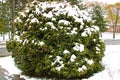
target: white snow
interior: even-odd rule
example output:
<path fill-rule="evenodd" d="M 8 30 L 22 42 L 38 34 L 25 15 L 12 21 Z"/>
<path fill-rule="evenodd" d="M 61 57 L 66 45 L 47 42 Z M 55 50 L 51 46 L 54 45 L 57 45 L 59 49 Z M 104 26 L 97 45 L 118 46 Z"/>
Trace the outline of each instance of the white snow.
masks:
<path fill-rule="evenodd" d="M 83 19 L 81 18 L 75 17 L 75 22 L 80 22 L 82 24 L 80 25 L 84 25 Z"/>
<path fill-rule="evenodd" d="M 65 34 L 70 35 L 75 35 L 79 32 L 75 31 L 78 29 L 76 28 L 74 28 L 70 31 L 72 32 L 68 32 Z M 72 28 L 67 28 L 69 30 Z"/>
<path fill-rule="evenodd" d="M 84 64 L 82 67 L 83 70 L 87 69 L 87 68 Z"/>
<path fill-rule="evenodd" d="M 90 65 L 94 63 L 93 60 L 89 60 L 86 62 Z"/>
<path fill-rule="evenodd" d="M 79 66 L 78 71 L 80 72 L 88 68 L 84 65 L 80 68 Z"/>
<path fill-rule="evenodd" d="M 14 21 L 14 22 L 18 22 L 22 23 L 22 19 L 21 21 L 20 17 L 17 17 Z"/>
<path fill-rule="evenodd" d="M 69 25 L 71 23 L 69 21 L 65 20 L 61 20 L 57 22 L 60 24 L 64 23 L 62 24 L 66 25 Z"/>
<path fill-rule="evenodd" d="M 85 57 L 85 61 L 90 65 L 92 65 L 94 62 L 92 59 L 90 60 L 86 58 Z"/>
<path fill-rule="evenodd" d="M 102 37 L 99 37 L 104 40 L 109 39 L 113 39 L 113 33 L 109 32 L 104 32 L 103 34 L 102 32 Z M 115 39 L 120 39 L 120 33 L 115 33 Z"/>
<path fill-rule="evenodd" d="M 75 20 L 75 22 L 79 22 L 83 25 L 84 25 L 83 20 L 83 19 L 88 21 L 92 21 L 91 20 L 90 16 L 88 12 L 84 10 L 79 10 L 78 6 L 74 5 L 75 6 L 71 6 L 69 3 L 65 2 L 60 2 L 62 3 L 56 2 L 50 2 L 52 3 L 46 2 L 41 2 L 39 3 L 40 2 L 35 1 L 33 3 L 32 1 L 32 4 L 28 5 L 32 8 L 34 6 L 35 6 L 35 10 L 33 12 L 36 14 L 40 14 L 45 17 L 48 18 L 53 18 L 56 16 L 60 16 L 58 15 L 63 14 L 65 15 L 68 14 L 68 16 L 72 16 Z M 71 23 L 68 21 L 61 21 L 64 22 L 65 25 L 69 25 Z M 27 7 L 25 13 L 27 11 L 28 13 L 30 8 L 28 9 Z M 39 5 L 34 5 L 35 2 L 37 2 L 38 4 Z M 48 9 L 52 9 L 50 11 L 46 12 Z M 24 16 L 26 15 L 23 15 L 23 12 L 22 15 Z M 47 13 L 42 13 L 45 12 Z M 56 19 L 52 19 L 54 20 Z"/>
<path fill-rule="evenodd" d="M 58 30 L 57 29 L 54 25 L 53 22 L 47 22 L 46 24 L 50 25 L 52 29 Z"/>
<path fill-rule="evenodd" d="M 94 29 L 94 31 L 99 31 L 99 27 L 97 26 L 92 26 Z"/>
<path fill-rule="evenodd" d="M 120 80 L 120 49 L 119 51 L 120 45 L 106 45 L 105 56 L 104 58 L 103 56 L 102 63 L 105 67 L 105 70 L 102 71 L 98 73 L 95 73 L 94 76 L 93 76 L 89 78 L 84 80 L 99 80 L 97 79 L 102 80 Z"/>
<path fill-rule="evenodd" d="M 76 34 L 78 33 L 74 30 L 72 30 L 70 34 L 73 34 L 71 35 Z"/>
<path fill-rule="evenodd" d="M 47 30 L 49 28 L 45 27 L 44 28 L 40 28 L 41 31 Z"/>
<path fill-rule="evenodd" d="M 71 51 L 65 50 L 64 49 L 63 54 L 69 54 L 70 52 Z"/>
<path fill-rule="evenodd" d="M 71 62 L 74 62 L 76 58 L 76 55 L 74 54 L 73 53 L 70 59 Z"/>
<path fill-rule="evenodd" d="M 84 45 L 83 44 L 75 43 L 75 46 L 72 48 L 76 51 L 80 51 L 80 52 L 84 51 Z"/>
<path fill-rule="evenodd" d="M 71 35 L 76 34 L 77 34 L 77 30 L 76 32 L 77 28 L 73 28 L 73 29 L 70 34 L 73 34 Z"/>
<path fill-rule="evenodd" d="M 8 80 L 12 80 L 11 79 L 9 76 L 14 76 L 12 75 L 17 74 L 22 76 L 20 77 L 23 78 L 26 80 L 40 80 L 35 78 L 30 78 L 26 76 L 22 75 L 21 75 L 21 71 L 15 66 L 14 59 L 10 56 L 6 56 L 8 57 L 1 57 L 0 60 L 0 64 L 1 68 L 3 68 L 9 72 L 6 72 L 5 74 L 6 76 L 4 77 Z M 8 75 L 8 76 L 7 76 L 7 75 Z"/>
<path fill-rule="evenodd" d="M 26 39 L 23 41 L 23 45 L 26 45 L 24 44 L 30 42 Z M 33 41 L 32 40 L 32 42 L 33 42 Z"/>
<path fill-rule="evenodd" d="M 86 28 L 82 34 L 80 35 L 85 36 L 87 36 L 92 34 L 91 30 L 92 32 L 92 29 L 90 28 Z"/>
<path fill-rule="evenodd" d="M 64 68 L 64 64 L 60 64 L 62 65 L 55 68 L 59 71 L 60 71 L 63 66 Z"/>
<path fill-rule="evenodd" d="M 47 18 L 52 18 L 53 16 L 52 12 L 51 11 L 48 13 L 44 13 L 43 16 Z"/>
<path fill-rule="evenodd" d="M 29 14 L 29 18 L 34 18 L 34 14 Z"/>
<path fill-rule="evenodd" d="M 53 65 L 57 62 L 64 63 L 60 61 L 61 59 L 61 57 L 60 56 L 56 56 L 56 60 L 51 64 Z"/>
<path fill-rule="evenodd" d="M 37 18 L 33 18 L 33 20 L 32 18 L 30 23 L 39 23 L 39 22 Z"/>
<path fill-rule="evenodd" d="M 79 67 L 78 70 L 79 72 L 83 71 L 83 69 Z"/>
<path fill-rule="evenodd" d="M 82 32 L 81 36 L 86 37 L 89 35 L 91 36 L 93 32 L 95 32 L 99 31 L 99 27 L 97 26 L 93 26 L 85 28 L 83 34 Z"/>
<path fill-rule="evenodd" d="M 56 56 L 56 59 L 53 63 L 52 61 L 52 65 L 54 65 L 58 62 L 60 65 L 61 66 L 57 66 L 56 69 L 56 70 L 60 71 L 62 67 L 64 67 L 63 61 L 61 61 L 61 57 L 60 56 Z"/>
<path fill-rule="evenodd" d="M 100 51 L 100 49 L 97 45 L 96 50 L 99 51 Z"/>
<path fill-rule="evenodd" d="M 15 66 L 14 59 L 10 56 L 6 57 L 4 57 L 0 58 L 0 66 L 5 69 L 11 74 L 20 74 L 22 72 L 16 67 Z"/>
<path fill-rule="evenodd" d="M 39 41 L 39 45 L 42 46 L 46 44 L 42 41 Z"/>
<path fill-rule="evenodd" d="M 41 12 L 38 6 L 36 4 L 35 9 L 35 13 L 37 14 L 41 14 Z"/>
<path fill-rule="evenodd" d="M 3 35 L 0 34 L 0 43 L 4 43 L 9 40 L 11 33 L 7 33 Z"/>
<path fill-rule="evenodd" d="M 19 12 L 18 14 L 23 17 L 27 17 L 26 16 L 24 12 Z"/>
<path fill-rule="evenodd" d="M 44 46 L 46 44 L 42 41 L 41 41 L 34 39 L 33 41 L 32 39 L 32 44 L 42 46 Z M 27 44 L 29 42 L 26 38 L 23 43 L 24 46 L 26 42 Z"/>
<path fill-rule="evenodd" d="M 29 13 L 30 9 L 27 7 L 25 7 L 25 12 L 28 13 Z"/>
<path fill-rule="evenodd" d="M 55 21 L 56 19 L 57 18 L 52 18 L 52 21 Z"/>
<path fill-rule="evenodd" d="M 83 25 L 80 25 L 80 29 L 84 28 L 83 27 Z"/>

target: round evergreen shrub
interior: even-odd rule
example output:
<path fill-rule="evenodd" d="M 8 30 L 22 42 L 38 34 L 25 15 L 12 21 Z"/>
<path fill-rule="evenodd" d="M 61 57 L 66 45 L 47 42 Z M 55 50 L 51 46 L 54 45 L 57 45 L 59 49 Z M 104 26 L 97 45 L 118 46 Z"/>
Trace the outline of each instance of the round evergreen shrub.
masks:
<path fill-rule="evenodd" d="M 87 78 L 91 76 L 95 73 L 102 70 L 103 68 L 100 61 L 104 55 L 104 43 L 100 40 L 99 35 L 99 27 L 93 25 L 94 21 L 92 21 L 90 16 L 89 15 L 85 10 L 81 10 L 75 5 L 70 5 L 69 3 L 65 2 L 44 2 L 34 1 L 32 2 L 27 4 L 23 11 L 19 12 L 18 16 L 15 20 L 16 32 L 15 38 L 14 38 L 7 42 L 7 49 L 13 53 L 12 56 L 14 59 L 17 67 L 22 70 L 22 73 L 31 77 L 43 78 L 70 79 L 80 79 Z"/>

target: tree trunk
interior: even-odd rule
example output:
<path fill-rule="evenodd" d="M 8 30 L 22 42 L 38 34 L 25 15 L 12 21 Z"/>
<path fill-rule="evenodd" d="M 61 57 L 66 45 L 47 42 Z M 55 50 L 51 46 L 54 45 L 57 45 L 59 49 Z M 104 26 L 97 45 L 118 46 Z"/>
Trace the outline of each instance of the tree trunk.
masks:
<path fill-rule="evenodd" d="M 8 35 L 10 40 L 11 38 L 10 35 L 11 37 L 11 32 L 9 30 Z"/>
<path fill-rule="evenodd" d="M 15 0 L 12 0 L 11 7 L 12 5 L 12 38 L 14 38 L 15 31 L 14 22 L 15 10 Z"/>
<path fill-rule="evenodd" d="M 113 27 L 113 39 L 115 39 L 116 27 L 116 23 Z"/>
<path fill-rule="evenodd" d="M 5 36 L 4 33 L 1 33 L 2 40 L 4 41 L 5 40 Z"/>
<path fill-rule="evenodd" d="M 116 29 L 114 25 L 113 27 L 113 39 L 115 39 L 115 34 L 116 30 L 115 32 Z"/>
<path fill-rule="evenodd" d="M 102 31 L 100 34 L 100 35 L 102 39 Z"/>
<path fill-rule="evenodd" d="M 21 8 L 21 4 L 20 6 L 21 3 L 20 0 L 18 0 L 18 10 L 22 9 Z"/>

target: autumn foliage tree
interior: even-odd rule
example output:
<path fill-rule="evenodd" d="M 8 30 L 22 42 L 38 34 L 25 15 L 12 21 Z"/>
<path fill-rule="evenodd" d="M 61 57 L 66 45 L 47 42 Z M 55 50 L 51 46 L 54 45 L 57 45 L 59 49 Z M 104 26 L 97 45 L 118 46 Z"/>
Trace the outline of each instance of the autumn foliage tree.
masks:
<path fill-rule="evenodd" d="M 107 17 L 108 18 L 106 18 L 110 25 L 111 24 L 113 28 L 113 39 L 115 39 L 116 26 L 117 26 L 119 22 L 120 24 L 120 3 L 116 3 L 114 4 L 110 4 L 106 6 L 106 11 L 107 15 L 106 13 Z"/>

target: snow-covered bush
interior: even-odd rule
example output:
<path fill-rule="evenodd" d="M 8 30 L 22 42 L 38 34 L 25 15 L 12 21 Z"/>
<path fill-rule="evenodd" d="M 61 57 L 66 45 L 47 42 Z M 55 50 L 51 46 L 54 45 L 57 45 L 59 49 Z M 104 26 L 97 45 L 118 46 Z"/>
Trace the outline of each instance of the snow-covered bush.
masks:
<path fill-rule="evenodd" d="M 75 79 L 81 79 L 86 78 L 90 76 L 94 73 L 99 71 L 103 69 L 103 68 L 100 62 L 104 54 L 104 44 L 99 38 L 99 29 L 98 27 L 93 25 L 93 22 L 89 16 L 89 14 L 84 10 L 79 10 L 78 6 L 72 5 L 72 7 L 69 3 L 63 2 L 44 2 L 34 1 L 26 5 L 25 9 L 23 11 L 19 12 L 19 16 L 15 19 L 16 31 L 16 36 L 18 37 L 7 42 L 7 45 L 8 51 L 12 51 L 13 53 L 12 55 L 15 60 L 17 66 L 22 70 L 23 74 L 33 77 L 44 78 L 44 77 L 48 78 Z"/>

